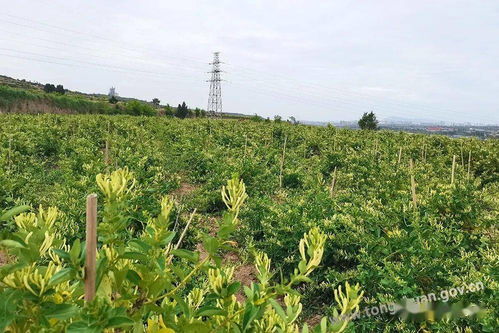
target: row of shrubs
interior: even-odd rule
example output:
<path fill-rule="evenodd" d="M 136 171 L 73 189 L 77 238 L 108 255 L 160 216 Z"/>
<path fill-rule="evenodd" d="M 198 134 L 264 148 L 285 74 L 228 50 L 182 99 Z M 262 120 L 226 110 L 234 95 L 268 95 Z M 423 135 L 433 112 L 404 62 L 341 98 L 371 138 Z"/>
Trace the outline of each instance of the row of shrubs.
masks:
<path fill-rule="evenodd" d="M 16 112 L 39 113 L 50 112 L 54 109 L 65 112 L 83 114 L 121 114 L 137 116 L 154 116 L 160 114 L 173 117 L 183 118 L 206 117 L 206 111 L 200 109 L 190 110 L 185 103 L 179 104 L 178 108 L 173 108 L 168 105 L 162 112 L 158 112 L 158 109 L 149 104 L 134 100 L 125 102 L 114 102 L 93 100 L 80 96 L 62 94 L 55 91 L 50 93 L 33 90 L 29 90 L 9 87 L 0 85 L 0 112 Z M 30 101 L 34 105 L 29 106 Z"/>

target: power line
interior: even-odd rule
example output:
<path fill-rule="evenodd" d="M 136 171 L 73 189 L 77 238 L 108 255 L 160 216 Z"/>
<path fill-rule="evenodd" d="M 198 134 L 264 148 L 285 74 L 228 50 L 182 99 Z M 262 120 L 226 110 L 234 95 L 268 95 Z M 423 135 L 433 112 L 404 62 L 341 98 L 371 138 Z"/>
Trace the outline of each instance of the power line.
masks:
<path fill-rule="evenodd" d="M 125 60 L 131 60 L 135 62 L 137 61 L 151 65 L 152 64 L 150 61 L 146 61 L 142 58 L 139 57 L 123 56 L 123 54 L 119 54 L 119 58 L 120 57 Z M 79 45 L 75 45 L 58 41 L 48 39 L 38 38 L 32 36 L 28 36 L 28 38 L 35 39 L 68 46 L 80 47 Z M 87 57 L 92 57 L 104 59 L 109 60 L 115 60 L 115 57 L 107 57 L 99 55 L 83 53 L 76 53 L 76 55 Z M 43 45 L 30 42 L 29 46 L 34 46 L 48 49 L 55 50 L 59 52 L 62 52 L 66 50 L 60 48 Z M 182 66 L 182 69 L 187 69 L 193 72 L 197 73 L 201 72 L 199 68 L 194 68 L 187 66 Z M 91 51 L 97 51 L 99 50 L 88 48 L 83 48 Z M 163 63 L 154 63 L 154 65 L 163 66 Z M 20 36 L 26 37 L 25 35 L 17 33 L 13 33 Z M 16 39 L 10 41 L 19 42 L 23 42 Z M 179 67 L 175 65 L 174 69 L 178 69 Z M 1 32 L 6 30 L 0 29 Z M 22 50 L 18 52 L 23 52 Z M 185 75 L 185 72 L 182 73 Z M 13 32 L 9 32 L 7 33 L 11 33 Z"/>
<path fill-rule="evenodd" d="M 85 61 L 68 59 L 67 58 L 50 56 L 43 55 L 31 52 L 21 51 L 5 48 L 0 48 L 0 50 L 22 53 L 34 56 L 50 58 L 58 60 L 66 61 L 70 61 L 82 64 L 86 66 L 103 68 L 115 71 L 128 73 L 133 72 L 150 75 L 172 78 L 172 74 L 166 73 L 156 72 L 140 70 L 117 66 Z M 68 66 L 73 67 L 81 67 L 76 64 L 72 63 L 67 63 L 36 58 L 16 55 L 2 53 L 0 55 L 9 57 L 13 58 L 17 58 L 34 61 Z M 184 79 L 185 78 L 180 76 L 175 79 L 176 82 L 179 78 Z"/>
<path fill-rule="evenodd" d="M 317 96 L 317 89 L 323 89 L 334 92 L 334 94 L 345 97 L 349 95 L 364 99 L 369 98 L 377 98 L 379 97 L 367 94 L 358 93 L 320 85 L 316 83 L 308 83 L 301 80 L 299 84 L 301 87 L 300 94 L 304 94 L 305 92 L 303 88 L 311 88 Z M 75 30 L 61 27 L 51 24 L 44 23 L 39 21 L 33 20 L 10 14 L 3 14 L 7 16 L 28 21 L 37 24 L 47 26 L 52 28 L 83 35 L 89 35 L 85 33 Z M 391 105 L 397 107 L 408 108 L 414 108 L 413 105 L 399 101 L 393 101 L 383 97 L 383 105 Z M 442 107 L 437 110 L 420 104 L 417 108 L 430 112 L 436 112 L 449 114 L 455 114 L 455 110 L 444 110 Z M 293 84 L 293 88 L 297 87 L 297 81 L 285 76 L 274 73 L 272 75 L 272 79 L 275 79 L 275 76 L 281 77 L 285 81 L 291 82 Z M 261 77 L 269 74 L 264 72 L 255 70 L 250 68 L 238 67 L 244 71 L 258 73 L 258 79 L 261 80 Z M 111 39 L 95 35 L 90 35 L 103 40 L 116 43 L 116 41 Z M 26 25 L 7 21 L 8 23 L 15 24 L 34 29 L 39 29 Z M 331 99 L 330 95 L 324 96 L 320 94 L 317 98 L 325 99 L 326 98 Z M 190 57 L 189 61 L 202 62 Z M 339 101 L 342 97 L 336 97 L 334 101 Z M 136 51 L 129 48 L 119 47 L 127 50 Z M 268 86 L 273 84 L 265 81 L 264 81 Z M 281 86 L 274 85 L 272 86 L 282 89 Z M 345 103 L 353 103 L 349 101 Z M 186 68 L 186 65 L 181 67 Z M 185 56 L 183 59 L 187 59 Z"/>
<path fill-rule="evenodd" d="M 308 83 L 304 81 L 297 82 L 297 80 L 281 75 L 273 73 L 271 79 L 262 80 L 262 78 L 269 75 L 268 73 L 241 66 L 237 69 L 251 73 L 255 73 L 258 77 L 256 82 L 261 81 L 256 89 L 260 89 L 264 85 L 274 88 L 274 92 L 286 97 L 296 99 L 296 90 L 299 89 L 299 95 L 311 98 L 329 101 L 346 105 L 358 106 L 364 104 L 357 101 L 353 101 L 349 98 L 355 98 L 367 99 L 380 97 L 367 94 L 330 87 L 314 83 Z M 383 97 L 382 104 L 403 109 L 418 109 L 428 112 L 453 115 L 457 112 L 454 110 L 447 110 L 443 108 L 434 108 L 423 105 L 415 106 L 409 103 L 400 101 L 394 101 Z M 24 20 L 33 23 L 73 34 L 78 34 L 114 43 L 121 43 L 112 39 L 50 24 L 14 15 L 4 13 L 3 15 L 20 20 Z M 113 68 L 120 70 L 137 72 L 150 75 L 167 75 L 171 76 L 171 74 L 152 72 L 107 65 L 76 60 L 78 62 L 93 66 L 106 66 L 108 69 Z M 275 77 L 281 77 L 283 82 L 292 84 L 291 88 L 293 91 L 290 96 L 283 93 L 287 88 L 275 83 Z M 7 23 L 25 27 L 39 31 L 45 31 L 28 25 L 5 20 Z M 176 58 L 186 60 L 190 62 L 205 63 L 193 58 L 171 56 L 171 58 Z M 44 39 L 47 41 L 64 45 L 79 47 L 82 46 L 48 40 Z M 321 94 L 318 90 L 323 90 L 333 92 L 334 97 L 329 94 L 325 95 Z M 133 51 L 134 53 L 138 50 L 120 46 L 121 49 Z M 249 77 L 248 74 L 238 73 L 238 75 Z M 406 112 L 398 109 L 397 114 Z M 93 51 L 93 49 L 87 48 L 86 49 Z M 186 65 L 181 68 L 188 68 Z M 18 50 L 14 52 L 23 52 Z"/>

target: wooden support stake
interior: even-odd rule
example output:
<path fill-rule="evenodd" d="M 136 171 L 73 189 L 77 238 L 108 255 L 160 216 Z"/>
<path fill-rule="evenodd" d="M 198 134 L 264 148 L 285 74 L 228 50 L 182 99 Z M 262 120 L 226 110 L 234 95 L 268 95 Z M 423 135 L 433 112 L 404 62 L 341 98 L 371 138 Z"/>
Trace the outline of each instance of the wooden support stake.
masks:
<path fill-rule="evenodd" d="M 453 155 L 452 165 L 451 176 L 451 184 L 454 184 L 455 176 L 456 159 L 456 155 Z"/>
<path fill-rule="evenodd" d="M 105 164 L 108 165 L 110 164 L 109 151 L 109 142 L 107 139 L 105 142 L 104 159 Z"/>
<path fill-rule="evenodd" d="M 402 163 L 401 162 L 402 152 L 402 147 L 400 147 L 399 151 L 398 160 L 398 164 Z"/>
<path fill-rule="evenodd" d="M 471 172 L 471 149 L 469 152 L 468 160 L 467 175 L 468 179 L 470 178 Z"/>
<path fill-rule="evenodd" d="M 11 162 L 12 146 L 12 138 L 9 138 L 8 153 L 8 158 L 7 162 L 8 168 L 10 171 Z"/>
<path fill-rule="evenodd" d="M 421 153 L 421 160 L 424 162 L 426 162 L 426 144 L 423 144 L 423 145 Z"/>
<path fill-rule="evenodd" d="M 416 186 L 414 174 L 414 169 L 412 157 L 409 162 L 410 169 L 411 185 L 411 190 L 412 198 L 414 206 L 414 209 L 417 209 L 417 203 Z"/>
<path fill-rule="evenodd" d="M 245 138 L 244 153 L 244 157 L 246 157 L 247 147 L 248 138 L 245 134 Z"/>
<path fill-rule="evenodd" d="M 283 147 L 282 157 L 281 160 L 280 166 L 279 183 L 279 187 L 282 188 L 282 183 L 283 179 L 282 174 L 283 176 L 283 171 L 285 156 L 286 146 L 287 140 L 287 136 L 285 136 Z"/>
<path fill-rule="evenodd" d="M 87 196 L 86 219 L 86 252 L 85 275 L 85 301 L 90 302 L 94 299 L 96 291 L 96 265 L 97 243 L 97 194 L 92 194 Z"/>
<path fill-rule="evenodd" d="M 461 154 L 461 163 L 464 170 L 465 165 L 464 158 L 463 146 L 461 144 L 461 152 L 460 150 Z"/>
<path fill-rule="evenodd" d="M 189 219 L 185 227 L 180 236 L 178 241 L 174 247 L 174 249 L 178 249 L 179 248 L 184 237 L 186 233 L 189 226 L 190 225 L 197 210 L 198 209 L 194 209 L 194 210 L 191 214 Z"/>
<path fill-rule="evenodd" d="M 337 181 L 337 169 L 336 165 L 333 172 L 333 176 L 330 189 L 330 197 L 332 198 L 334 195 L 335 186 Z"/>

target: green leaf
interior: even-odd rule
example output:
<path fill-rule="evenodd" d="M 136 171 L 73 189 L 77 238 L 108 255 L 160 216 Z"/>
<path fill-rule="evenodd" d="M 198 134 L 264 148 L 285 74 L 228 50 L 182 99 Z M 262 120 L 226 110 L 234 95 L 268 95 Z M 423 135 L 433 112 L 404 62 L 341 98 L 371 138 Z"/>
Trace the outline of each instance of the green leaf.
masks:
<path fill-rule="evenodd" d="M 70 318 L 74 316 L 78 313 L 79 309 L 77 306 L 69 304 L 43 303 L 41 307 L 42 309 L 42 315 L 48 318 L 53 318 L 61 320 L 65 320 Z"/>
<path fill-rule="evenodd" d="M 144 254 L 139 252 L 126 252 L 118 258 L 123 259 L 131 259 L 143 261 L 148 261 L 149 258 Z"/>
<path fill-rule="evenodd" d="M 172 241 L 176 234 L 176 232 L 172 231 L 171 231 L 162 239 L 161 244 L 164 246 L 168 244 Z"/>
<path fill-rule="evenodd" d="M 72 261 L 71 260 L 70 254 L 68 252 L 58 249 L 53 249 L 52 251 L 56 254 L 61 258 L 68 262 Z"/>
<path fill-rule="evenodd" d="M 232 283 L 227 287 L 227 296 L 230 296 L 234 294 L 240 289 L 241 285 L 241 283 L 237 281 Z"/>
<path fill-rule="evenodd" d="M 226 315 L 226 311 L 217 307 L 211 306 L 205 306 L 201 308 L 196 312 L 195 317 L 207 316 L 220 315 Z"/>
<path fill-rule="evenodd" d="M 133 270 L 129 269 L 127 272 L 126 276 L 129 281 L 136 285 L 140 285 L 139 284 L 141 280 L 141 279 L 138 273 Z"/>
<path fill-rule="evenodd" d="M 64 268 L 58 272 L 53 275 L 50 279 L 48 285 L 50 286 L 54 286 L 61 283 L 69 280 L 73 278 L 74 276 L 74 272 L 73 268 Z"/>
<path fill-rule="evenodd" d="M 78 322 L 74 322 L 67 327 L 66 333 L 101 333 L 103 330 L 103 328 L 99 326 L 91 324 L 87 324 L 86 322 L 82 321 L 76 321 Z"/>
<path fill-rule="evenodd" d="M 107 270 L 108 266 L 108 261 L 107 257 L 103 257 L 105 258 L 102 258 L 97 261 L 96 278 L 96 288 L 99 288 L 99 286 Z"/>
<path fill-rule="evenodd" d="M 220 243 L 216 238 L 209 236 L 204 237 L 203 246 L 210 255 L 215 255 L 220 246 Z"/>
<path fill-rule="evenodd" d="M 152 247 L 152 246 L 141 240 L 131 240 L 129 243 L 129 247 L 139 249 L 144 252 L 148 252 Z"/>
<path fill-rule="evenodd" d="M 243 286 L 243 289 L 245 294 L 247 298 L 251 300 L 252 298 L 253 300 L 253 294 L 254 296 L 253 290 L 247 287 L 248 286 Z"/>
<path fill-rule="evenodd" d="M 76 239 L 73 243 L 73 244 L 69 252 L 70 258 L 71 258 L 71 262 L 76 264 L 79 258 L 81 248 L 81 244 L 79 239 Z"/>
<path fill-rule="evenodd" d="M 17 290 L 6 290 L 0 294 L 0 333 L 13 321 L 16 316 L 17 307 L 19 302 L 23 299 L 21 291 Z"/>
<path fill-rule="evenodd" d="M 245 311 L 243 317 L 242 326 L 242 330 L 245 331 L 251 324 L 251 323 L 256 317 L 259 311 L 259 307 L 255 307 L 252 303 L 247 303 Z"/>
<path fill-rule="evenodd" d="M 106 328 L 120 327 L 129 326 L 134 324 L 134 321 L 127 317 L 122 316 L 118 316 L 110 319 L 108 321 Z"/>
<path fill-rule="evenodd" d="M 213 332 L 213 328 L 208 325 L 208 324 L 201 321 L 194 321 L 191 323 L 187 323 L 183 325 L 182 326 L 182 331 L 185 332 L 207 333 Z M 170 331 L 165 331 L 168 332 Z"/>
<path fill-rule="evenodd" d="M 275 310 L 278 315 L 286 322 L 287 322 L 287 316 L 285 312 L 281 306 L 273 299 L 268 299 L 269 302 Z"/>
<path fill-rule="evenodd" d="M 183 259 L 185 259 L 192 262 L 197 262 L 199 259 L 199 254 L 195 252 L 183 249 L 179 249 L 171 251 L 171 255 L 172 254 Z"/>
<path fill-rule="evenodd" d="M 25 205 L 21 206 L 15 207 L 3 213 L 0 217 L 0 221 L 7 221 L 11 218 L 24 212 L 30 209 L 32 207 Z"/>
<path fill-rule="evenodd" d="M 0 241 L 0 245 L 10 248 L 26 248 L 24 245 L 19 242 L 9 239 L 4 240 Z"/>

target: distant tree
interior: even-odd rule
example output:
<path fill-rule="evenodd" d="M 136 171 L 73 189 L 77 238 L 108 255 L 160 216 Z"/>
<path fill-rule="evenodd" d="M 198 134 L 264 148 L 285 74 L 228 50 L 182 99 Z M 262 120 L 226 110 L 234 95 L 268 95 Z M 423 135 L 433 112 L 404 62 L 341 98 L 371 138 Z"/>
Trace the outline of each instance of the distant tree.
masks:
<path fill-rule="evenodd" d="M 47 83 L 46 85 L 45 83 L 43 90 L 47 93 L 51 93 L 56 91 L 56 87 L 52 84 Z"/>
<path fill-rule="evenodd" d="M 295 125 L 298 124 L 299 124 L 299 123 L 294 116 L 290 116 L 289 119 L 290 122 Z"/>
<path fill-rule="evenodd" d="M 378 128 L 378 121 L 376 118 L 375 114 L 371 111 L 370 113 L 364 113 L 362 117 L 358 122 L 359 127 L 364 130 L 377 130 Z"/>
<path fill-rule="evenodd" d="M 195 108 L 194 113 L 195 113 L 195 117 L 199 118 L 201 115 L 201 110 L 199 108 Z"/>
<path fill-rule="evenodd" d="M 118 100 L 114 95 L 109 98 L 109 103 L 114 104 L 115 104 L 119 101 Z"/>
<path fill-rule="evenodd" d="M 254 114 L 250 119 L 253 121 L 257 122 L 261 122 L 263 119 L 262 117 L 256 114 Z"/>
<path fill-rule="evenodd" d="M 201 112 L 201 117 L 205 118 L 207 115 L 206 111 L 202 109 Z"/>
<path fill-rule="evenodd" d="M 152 116 L 157 114 L 156 110 L 148 104 L 142 103 L 138 101 L 129 101 L 131 102 L 127 102 L 124 110 L 126 114 L 134 115 L 139 116 Z"/>
<path fill-rule="evenodd" d="M 60 85 L 60 84 L 55 87 L 55 91 L 60 94 L 65 94 L 65 90 L 63 86 L 64 85 Z"/>
<path fill-rule="evenodd" d="M 160 100 L 158 98 L 154 98 L 152 101 L 153 105 L 158 106 L 160 105 Z"/>
<path fill-rule="evenodd" d="M 183 103 L 178 105 L 177 110 L 176 108 L 175 116 L 182 119 L 186 118 L 189 115 L 189 111 L 187 106 L 185 102 L 185 100 Z"/>
<path fill-rule="evenodd" d="M 172 108 L 169 104 L 167 104 L 164 109 L 165 116 L 173 117 L 174 116 L 174 112 Z"/>
<path fill-rule="evenodd" d="M 278 123 L 282 121 L 282 117 L 279 115 L 275 115 L 274 118 L 274 122 L 277 122 Z"/>

